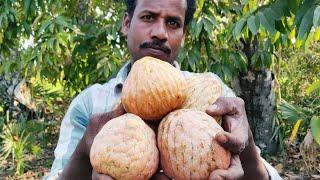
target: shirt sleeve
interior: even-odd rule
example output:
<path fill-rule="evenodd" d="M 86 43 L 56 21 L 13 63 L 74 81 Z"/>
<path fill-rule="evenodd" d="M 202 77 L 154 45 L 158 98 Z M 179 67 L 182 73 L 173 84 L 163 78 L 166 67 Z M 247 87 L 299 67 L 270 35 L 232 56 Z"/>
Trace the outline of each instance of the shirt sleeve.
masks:
<path fill-rule="evenodd" d="M 59 175 L 67 164 L 77 145 L 84 133 L 92 113 L 92 101 L 90 89 L 89 87 L 88 89 L 79 94 L 72 102 L 68 109 L 66 114 L 63 119 L 61 124 L 60 131 L 59 139 L 54 154 L 55 158 L 52 165 L 50 173 L 42 179 L 58 179 Z"/>
<path fill-rule="evenodd" d="M 267 171 L 268 171 L 269 177 L 270 180 L 282 180 L 282 179 L 275 168 L 272 167 L 266 160 L 261 157 L 262 160 Z"/>

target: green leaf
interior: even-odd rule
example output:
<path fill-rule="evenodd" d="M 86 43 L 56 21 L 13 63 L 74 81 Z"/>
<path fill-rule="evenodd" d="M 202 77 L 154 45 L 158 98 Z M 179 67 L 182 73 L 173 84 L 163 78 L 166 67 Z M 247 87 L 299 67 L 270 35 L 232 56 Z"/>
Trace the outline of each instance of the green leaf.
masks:
<path fill-rule="evenodd" d="M 250 1 L 248 0 L 241 0 L 241 4 L 244 5 L 245 5 Z"/>
<path fill-rule="evenodd" d="M 194 17 L 197 18 L 198 18 L 202 10 L 205 0 L 199 0 L 195 3 L 197 3 L 197 8 L 194 14 Z"/>
<path fill-rule="evenodd" d="M 315 8 L 315 6 L 312 6 L 306 13 L 303 17 L 303 18 L 299 27 L 298 35 L 298 39 L 303 39 L 308 36 L 309 33 L 311 29 L 313 21 L 313 15 Z"/>
<path fill-rule="evenodd" d="M 269 15 L 262 12 L 259 12 L 258 14 L 259 16 L 261 25 L 269 32 L 273 34 L 276 32 L 275 28 L 275 24 L 274 19 L 268 18 L 266 17 L 269 16 Z"/>
<path fill-rule="evenodd" d="M 40 33 L 43 33 L 46 29 L 52 22 L 51 23 L 50 19 L 48 19 L 44 21 L 41 26 L 39 30 Z"/>
<path fill-rule="evenodd" d="M 246 22 L 246 19 L 245 18 L 242 18 L 236 23 L 235 27 L 233 31 L 233 35 L 234 39 L 237 39 L 241 32 Z"/>
<path fill-rule="evenodd" d="M 286 33 L 286 30 L 282 21 L 280 20 L 278 21 L 276 21 L 275 24 L 275 29 L 280 32 L 284 34 Z"/>
<path fill-rule="evenodd" d="M 280 20 L 282 18 L 283 14 L 281 5 L 278 3 L 273 4 L 270 8 L 266 8 L 265 10 L 265 14 L 268 15 L 272 16 L 271 18 L 275 20 Z"/>
<path fill-rule="evenodd" d="M 299 2 L 301 1 L 299 0 L 286 0 L 287 3 L 290 10 L 294 13 L 296 13 L 298 6 Z"/>
<path fill-rule="evenodd" d="M 44 0 L 39 0 L 37 1 L 39 5 L 40 6 L 42 11 L 45 11 L 45 7 Z"/>
<path fill-rule="evenodd" d="M 306 119 L 306 115 L 304 113 L 300 108 L 296 107 L 293 105 L 283 100 L 280 104 L 279 103 L 278 109 L 282 115 L 284 119 L 289 120 L 293 122 L 295 122 L 300 119 Z"/>
<path fill-rule="evenodd" d="M 72 29 L 72 25 L 68 23 L 68 19 L 66 17 L 62 16 L 58 16 L 56 19 L 56 23 L 62 26 L 67 27 L 71 29 Z"/>
<path fill-rule="evenodd" d="M 311 131 L 313 136 L 313 137 L 318 144 L 319 146 L 320 144 L 320 118 L 316 116 L 313 116 L 310 122 Z"/>
<path fill-rule="evenodd" d="M 265 62 L 264 60 L 264 65 L 268 68 L 270 68 L 272 63 L 272 57 L 270 53 L 268 52 L 264 52 Z"/>
<path fill-rule="evenodd" d="M 32 0 L 24 0 L 24 5 L 23 10 L 24 8 L 25 17 L 27 18 L 29 14 L 30 6 Z"/>
<path fill-rule="evenodd" d="M 313 26 L 316 27 L 320 25 L 320 6 L 317 6 L 317 7 L 314 12 L 313 22 Z"/>
<path fill-rule="evenodd" d="M 213 26 L 210 22 L 210 21 L 205 18 L 204 17 L 203 22 L 205 31 L 210 35 L 213 29 Z"/>
<path fill-rule="evenodd" d="M 200 17 L 197 22 L 196 24 L 195 31 L 195 38 L 198 38 L 200 34 L 203 27 L 203 22 L 201 17 Z"/>
<path fill-rule="evenodd" d="M 320 90 L 320 80 L 316 81 L 309 86 L 306 90 L 307 95 L 309 95 L 314 92 L 318 90 Z"/>
<path fill-rule="evenodd" d="M 319 27 L 315 30 L 314 37 L 314 41 L 319 41 L 320 39 L 320 27 Z M 0 44 L 1 44 L 1 43 L 0 42 Z"/>
<path fill-rule="evenodd" d="M 260 24 L 259 19 L 260 18 L 253 16 L 255 15 L 253 15 L 249 17 L 247 21 L 248 28 L 249 28 L 253 35 L 256 35 L 259 29 Z"/>
<path fill-rule="evenodd" d="M 295 18 L 294 24 L 298 27 L 299 27 L 304 16 L 310 7 L 311 5 L 312 7 L 313 0 L 306 0 L 297 11 Z"/>
<path fill-rule="evenodd" d="M 32 30 L 29 24 L 24 20 L 22 23 L 24 27 L 24 28 L 29 35 L 33 34 L 32 33 Z"/>

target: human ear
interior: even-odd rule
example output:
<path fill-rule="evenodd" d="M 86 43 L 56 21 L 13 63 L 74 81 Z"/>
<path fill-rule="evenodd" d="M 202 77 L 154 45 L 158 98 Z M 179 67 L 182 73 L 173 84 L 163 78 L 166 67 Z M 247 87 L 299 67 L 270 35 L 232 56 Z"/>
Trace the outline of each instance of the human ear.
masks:
<path fill-rule="evenodd" d="M 127 36 L 130 26 L 131 18 L 130 20 L 130 15 L 127 13 L 125 13 L 122 24 L 122 28 L 121 31 L 125 37 Z"/>
<path fill-rule="evenodd" d="M 183 36 L 181 42 L 181 47 L 183 47 L 185 42 L 185 36 L 186 34 L 184 30 Z"/>

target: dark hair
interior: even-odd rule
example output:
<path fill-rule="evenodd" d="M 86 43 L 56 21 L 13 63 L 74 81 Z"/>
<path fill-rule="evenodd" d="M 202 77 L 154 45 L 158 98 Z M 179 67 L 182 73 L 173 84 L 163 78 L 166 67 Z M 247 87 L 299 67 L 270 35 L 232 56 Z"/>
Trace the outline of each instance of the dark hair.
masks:
<path fill-rule="evenodd" d="M 196 8 L 196 4 L 195 0 L 186 0 L 187 2 L 187 8 L 185 16 L 185 20 L 184 24 L 185 26 L 188 25 L 191 20 L 192 20 L 194 12 L 195 12 Z M 125 5 L 126 3 L 127 10 L 126 10 L 130 17 L 132 17 L 136 6 L 136 1 L 138 0 L 125 0 Z"/>

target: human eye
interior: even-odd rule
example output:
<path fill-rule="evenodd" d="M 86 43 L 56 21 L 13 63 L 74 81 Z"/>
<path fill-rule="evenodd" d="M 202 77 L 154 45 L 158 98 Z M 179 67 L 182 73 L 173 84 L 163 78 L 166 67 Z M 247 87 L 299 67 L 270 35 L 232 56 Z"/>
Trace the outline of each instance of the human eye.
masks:
<path fill-rule="evenodd" d="M 173 28 L 180 28 L 181 26 L 181 25 L 177 20 L 173 19 L 169 19 L 167 22 L 168 26 L 172 27 Z"/>
<path fill-rule="evenodd" d="M 153 20 L 154 17 L 150 14 L 145 14 L 147 15 L 143 15 L 142 14 L 141 19 L 145 21 L 149 21 Z"/>

